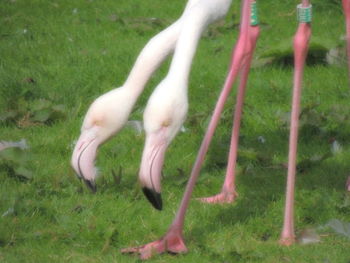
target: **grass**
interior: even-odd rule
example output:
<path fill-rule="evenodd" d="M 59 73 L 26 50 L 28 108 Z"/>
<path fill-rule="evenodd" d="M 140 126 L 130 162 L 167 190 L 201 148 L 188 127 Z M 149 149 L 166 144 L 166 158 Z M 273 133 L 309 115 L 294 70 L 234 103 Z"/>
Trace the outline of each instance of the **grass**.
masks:
<path fill-rule="evenodd" d="M 2 0 L 0 11 L 0 109 L 2 120 L 0 124 L 0 140 L 15 141 L 25 138 L 31 147 L 21 153 L 6 149 L 7 155 L 0 160 L 0 262 L 139 262 L 135 256 L 119 254 L 122 248 L 151 241 L 164 234 L 175 213 L 212 110 L 226 74 L 233 43 L 236 39 L 239 16 L 239 2 L 235 1 L 224 23 L 211 27 L 200 43 L 192 68 L 189 88 L 190 108 L 185 126 L 187 131 L 178 135 L 167 152 L 163 183 L 164 211 L 160 213 L 152 208 L 143 197 L 136 181 L 144 138 L 127 127 L 100 149 L 97 163 L 101 170 L 97 194 L 93 195 L 76 179 L 69 163 L 74 140 L 78 137 L 82 119 L 89 105 L 97 96 L 123 83 L 139 51 L 149 39 L 181 14 L 185 1 L 138 0 L 130 1 L 106 1 L 80 0 L 71 1 L 15 0 Z M 252 68 L 250 77 L 240 141 L 238 187 L 239 197 L 234 205 L 208 206 L 192 200 L 186 220 L 185 239 L 190 252 L 179 256 L 163 255 L 155 257 L 153 262 L 349 262 L 350 239 L 321 227 L 334 218 L 346 222 L 350 221 L 349 195 L 344 192 L 344 184 L 349 173 L 350 143 L 350 93 L 345 65 L 329 65 L 321 58 L 306 69 L 302 102 L 303 108 L 299 145 L 295 220 L 298 233 L 310 228 L 318 231 L 321 236 L 321 243 L 280 247 L 277 242 L 281 230 L 284 199 L 288 138 L 288 120 L 285 116 L 290 110 L 293 67 L 288 64 L 278 62 Z M 285 56 L 296 27 L 294 8 L 298 1 L 259 1 L 262 30 L 255 57 L 256 65 L 265 54 L 274 54 L 278 61 Z M 195 198 L 216 193 L 222 184 L 231 128 L 231 118 L 235 94 L 231 95 L 194 193 Z M 313 42 L 328 50 L 343 44 L 341 38 L 345 33 L 341 7 L 334 1 L 314 0 Z M 152 90 L 167 72 L 168 60 L 151 80 L 130 118 L 141 120 L 143 108 Z M 110 170 L 118 171 L 122 167 L 121 182 L 117 184 Z M 159 24 L 149 23 L 149 17 L 159 18 Z M 23 166 L 28 172 L 17 172 L 18 166 Z M 335 141 L 340 145 L 341 149 L 333 147 Z"/>

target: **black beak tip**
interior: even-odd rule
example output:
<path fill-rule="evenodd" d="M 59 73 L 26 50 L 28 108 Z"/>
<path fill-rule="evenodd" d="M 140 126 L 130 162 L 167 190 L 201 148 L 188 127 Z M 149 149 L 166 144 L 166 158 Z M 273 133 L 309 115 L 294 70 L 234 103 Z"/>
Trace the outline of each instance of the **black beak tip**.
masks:
<path fill-rule="evenodd" d="M 162 201 L 161 194 L 157 192 L 152 189 L 145 187 L 141 189 L 142 190 L 144 194 L 153 206 L 155 208 L 158 210 L 162 210 Z"/>
<path fill-rule="evenodd" d="M 97 189 L 95 182 L 92 180 L 83 179 L 85 183 L 88 187 L 93 193 L 96 193 Z"/>

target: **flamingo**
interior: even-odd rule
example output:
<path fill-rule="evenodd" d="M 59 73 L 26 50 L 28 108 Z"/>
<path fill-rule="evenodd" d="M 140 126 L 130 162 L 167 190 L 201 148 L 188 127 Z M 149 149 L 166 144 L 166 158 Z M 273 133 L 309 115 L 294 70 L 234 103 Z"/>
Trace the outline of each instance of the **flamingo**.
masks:
<path fill-rule="evenodd" d="M 197 0 L 190 0 L 187 4 L 181 17 L 167 28 L 152 38 L 143 49 L 137 59 L 127 79 L 123 85 L 104 94 L 95 100 L 89 108 L 83 122 L 81 129 L 81 134 L 74 148 L 71 161 L 72 166 L 79 178 L 83 180 L 90 189 L 95 193 L 96 187 L 95 181 L 97 174 L 94 164 L 97 152 L 99 146 L 105 142 L 123 128 L 137 99 L 142 92 L 147 82 L 154 72 L 164 60 L 174 49 L 185 17 L 189 9 L 199 1 Z"/>
<path fill-rule="evenodd" d="M 183 20 L 184 25 L 181 31 L 177 42 L 173 59 L 170 66 L 169 72 L 162 82 L 158 85 L 152 94 L 147 104 L 144 114 L 144 126 L 146 133 L 146 139 L 140 168 L 139 179 L 145 195 L 155 208 L 161 210 L 162 208 L 161 190 L 160 181 L 165 152 L 169 144 L 181 127 L 186 117 L 188 106 L 187 91 L 189 74 L 192 60 L 195 53 L 198 42 L 203 31 L 209 24 L 221 18 L 226 14 L 231 3 L 231 0 L 200 0 L 189 9 Z"/>

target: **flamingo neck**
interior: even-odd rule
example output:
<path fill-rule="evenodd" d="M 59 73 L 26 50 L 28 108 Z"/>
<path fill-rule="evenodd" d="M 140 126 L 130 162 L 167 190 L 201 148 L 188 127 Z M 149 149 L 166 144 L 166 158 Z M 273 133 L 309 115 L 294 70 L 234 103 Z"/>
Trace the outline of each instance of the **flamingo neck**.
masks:
<path fill-rule="evenodd" d="M 151 39 L 143 49 L 137 59 L 128 77 L 123 86 L 135 99 L 140 95 L 151 76 L 164 60 L 167 56 L 174 48 L 180 27 L 181 23 L 181 19 L 180 19 L 169 27 Z"/>
<path fill-rule="evenodd" d="M 222 0 L 210 2 L 209 1 L 193 0 L 189 0 L 187 7 L 187 9 L 182 18 L 183 22 L 182 28 L 178 39 L 175 48 L 174 56 L 170 66 L 169 72 L 167 78 L 169 78 L 173 81 L 180 82 L 179 84 L 187 88 L 188 80 L 192 62 L 200 38 L 204 30 L 209 24 L 225 15 L 231 3 L 231 0 Z"/>
<path fill-rule="evenodd" d="M 167 78 L 169 78 L 173 81 L 179 82 L 185 87 L 187 87 L 188 80 L 191 66 L 194 55 L 200 38 L 203 31 L 210 22 L 209 17 L 205 15 L 201 12 L 192 12 L 184 18 L 184 25 L 180 34 L 176 45 L 175 50 L 174 56 L 170 66 L 169 72 Z M 175 87 L 179 85 L 171 85 Z"/>
<path fill-rule="evenodd" d="M 182 81 L 182 82 L 187 88 L 188 79 L 193 58 L 200 38 L 202 33 L 207 26 L 217 20 L 225 16 L 231 4 L 232 0 L 200 1 L 191 1 L 191 7 L 184 16 L 182 29 L 177 42 L 173 59 L 169 71 L 169 75 L 174 80 Z"/>

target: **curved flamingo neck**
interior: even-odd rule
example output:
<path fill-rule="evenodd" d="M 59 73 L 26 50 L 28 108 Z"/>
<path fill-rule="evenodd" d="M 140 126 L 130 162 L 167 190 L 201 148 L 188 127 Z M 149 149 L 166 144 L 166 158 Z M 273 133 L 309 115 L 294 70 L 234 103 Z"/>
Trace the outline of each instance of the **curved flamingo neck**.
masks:
<path fill-rule="evenodd" d="M 141 52 L 136 61 L 128 77 L 123 86 L 126 88 L 137 97 L 143 90 L 149 79 L 152 75 L 169 53 L 174 47 L 176 40 L 177 34 L 173 31 L 177 31 L 179 26 L 175 24 L 165 30 L 159 35 L 149 42 Z"/>
<path fill-rule="evenodd" d="M 198 1 L 197 5 L 194 5 L 192 9 L 185 15 L 183 23 L 185 25 L 182 29 L 178 40 L 175 49 L 174 57 L 170 66 L 168 77 L 176 81 L 181 81 L 187 88 L 188 79 L 193 58 L 201 35 L 204 30 L 209 24 L 225 15 L 231 3 L 231 0 L 227 0 L 218 2 L 225 2 L 223 3 L 218 3 L 216 7 L 211 3 L 202 2 Z M 216 8 L 215 12 L 212 8 Z"/>
<path fill-rule="evenodd" d="M 151 39 L 143 49 L 137 59 L 128 77 L 123 86 L 127 89 L 130 94 L 136 99 L 140 94 L 143 90 L 149 79 L 155 71 L 169 54 L 171 52 L 174 50 L 175 46 L 181 30 L 184 18 L 192 6 L 200 0 L 190 0 L 187 4 L 181 17 L 177 21 L 157 35 Z"/>
<path fill-rule="evenodd" d="M 186 24 L 186 28 L 183 28 L 176 45 L 175 50 L 174 56 L 170 66 L 169 72 L 167 77 L 169 77 L 173 80 L 180 81 L 187 87 L 188 80 L 191 66 L 196 49 L 197 46 L 202 33 L 208 22 L 208 19 L 204 19 L 199 16 L 192 17 L 185 20 L 189 22 Z"/>

